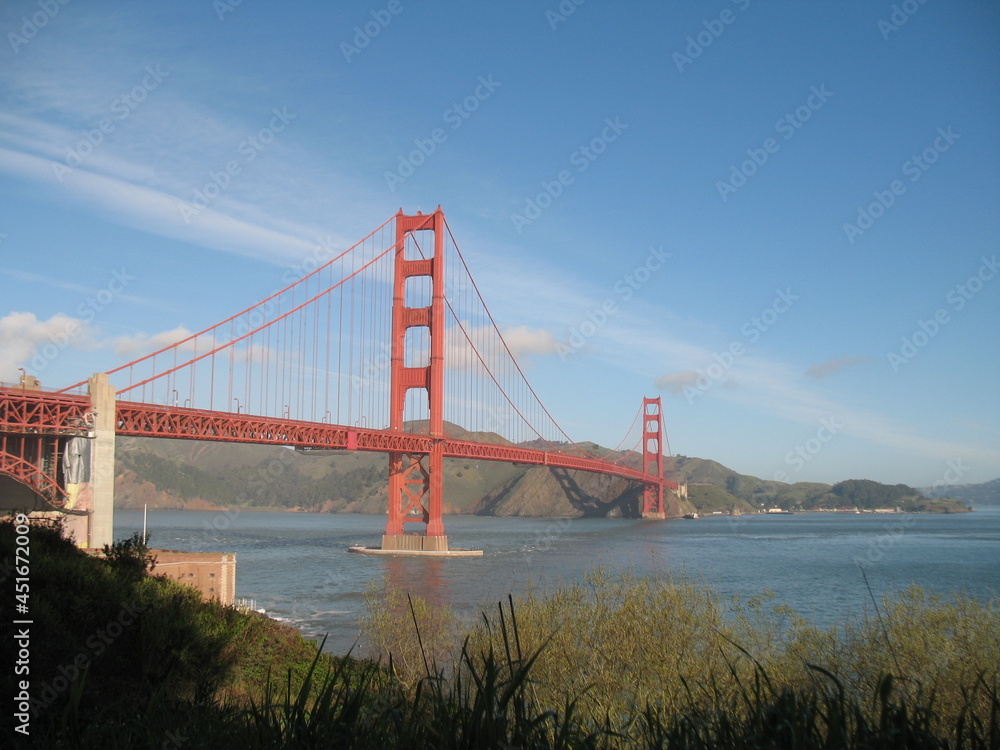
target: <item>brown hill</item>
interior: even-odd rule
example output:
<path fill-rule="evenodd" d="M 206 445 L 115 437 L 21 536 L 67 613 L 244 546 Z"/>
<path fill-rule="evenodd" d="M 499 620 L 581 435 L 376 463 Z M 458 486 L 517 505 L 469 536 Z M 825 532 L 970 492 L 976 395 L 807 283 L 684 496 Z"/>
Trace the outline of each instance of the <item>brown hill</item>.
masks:
<path fill-rule="evenodd" d="M 223 507 L 369 513 L 385 512 L 387 460 L 384 454 L 340 451 L 297 451 L 282 447 L 154 439 L 120 438 L 117 443 L 116 506 L 126 508 L 175 508 L 205 509 Z M 629 481 L 601 475 L 543 467 L 531 467 L 469 459 L 445 459 L 445 512 L 503 516 L 566 517 L 637 517 L 642 489 Z M 668 461 L 668 474 L 688 486 L 690 502 L 668 497 L 668 515 L 675 516 L 695 511 L 747 512 L 774 507 L 796 510 L 845 505 L 876 507 L 903 503 L 893 495 L 890 502 L 878 502 L 884 494 L 903 490 L 872 482 L 846 482 L 835 486 L 802 482 L 790 484 L 740 474 L 712 460 L 680 456 Z M 469 440 L 504 442 L 495 434 L 466 432 L 456 425 L 447 425 L 448 434 Z M 608 452 L 593 443 L 582 443 L 582 450 L 602 456 Z M 617 454 L 625 464 L 637 467 L 641 458 L 633 454 Z M 910 510 L 934 510 L 911 502 Z M 407 428 L 418 432 L 424 425 L 414 423 Z M 575 453 L 578 449 L 565 444 L 561 450 Z M 849 485 L 858 491 L 846 492 Z"/>
<path fill-rule="evenodd" d="M 126 508 L 204 509 L 222 507 L 305 510 L 323 512 L 383 513 L 386 505 L 386 456 L 375 453 L 332 451 L 296 451 L 282 447 L 156 439 L 120 438 L 117 443 L 116 506 Z M 626 480 L 589 473 L 467 459 L 445 459 L 445 512 L 510 516 L 637 516 L 641 489 Z M 464 439 L 503 441 L 496 435 L 466 432 L 449 424 L 448 433 Z M 693 509 L 675 503 L 670 514 L 680 515 Z M 583 444 L 586 450 L 600 451 L 595 444 Z M 407 427 L 419 432 L 421 424 Z M 625 457 L 637 465 L 638 457 Z"/>
<path fill-rule="evenodd" d="M 545 517 L 637 517 L 640 511 L 642 488 L 630 481 L 616 477 L 548 467 L 532 467 L 503 486 L 491 492 L 469 508 L 468 512 L 479 515 Z M 671 495 L 668 499 L 667 516 L 679 516 L 692 510 Z"/>

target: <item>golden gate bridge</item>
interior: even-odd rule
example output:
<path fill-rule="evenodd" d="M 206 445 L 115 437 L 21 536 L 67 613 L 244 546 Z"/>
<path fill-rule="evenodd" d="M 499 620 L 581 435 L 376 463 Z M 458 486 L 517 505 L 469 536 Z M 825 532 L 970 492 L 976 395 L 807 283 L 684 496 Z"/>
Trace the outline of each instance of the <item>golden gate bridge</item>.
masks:
<path fill-rule="evenodd" d="M 380 548 L 385 552 L 448 552 L 442 512 L 444 459 L 476 459 L 586 471 L 627 479 L 643 485 L 640 513 L 645 517 L 666 517 L 665 493 L 679 492 L 678 484 L 664 476 L 664 435 L 661 399 L 646 397 L 620 445 L 600 455 L 573 442 L 548 411 L 529 382 L 484 301 L 440 207 L 434 213 L 406 215 L 401 210 L 359 242 L 270 296 L 214 325 L 128 363 L 56 391 L 42 390 L 23 377 L 19 387 L 0 386 L 0 480 L 33 497 L 36 510 L 55 510 L 87 517 L 87 547 L 111 543 L 114 481 L 114 437 L 125 436 L 282 445 L 295 448 L 378 452 L 388 454 L 387 522 Z"/>

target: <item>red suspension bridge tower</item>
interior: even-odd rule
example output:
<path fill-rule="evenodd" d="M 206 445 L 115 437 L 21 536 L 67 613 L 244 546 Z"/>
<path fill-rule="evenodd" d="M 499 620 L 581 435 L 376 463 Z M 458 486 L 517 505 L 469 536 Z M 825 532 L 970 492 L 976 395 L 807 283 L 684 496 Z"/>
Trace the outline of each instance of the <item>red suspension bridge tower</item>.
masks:
<path fill-rule="evenodd" d="M 662 447 L 663 430 L 662 419 L 662 405 L 660 397 L 643 399 L 642 416 L 643 471 L 660 479 L 663 479 L 664 459 Z M 664 488 L 662 482 L 644 485 L 642 514 L 643 518 L 657 518 L 662 519 L 666 517 L 666 511 L 664 503 Z"/>
<path fill-rule="evenodd" d="M 388 520 L 382 542 L 382 550 L 446 551 L 447 543 L 442 517 L 444 427 L 443 422 L 445 319 L 444 216 L 439 206 L 433 214 L 408 216 L 399 211 L 396 216 L 396 236 L 391 334 L 390 413 L 389 431 L 397 433 L 404 432 L 404 410 L 408 392 L 412 389 L 425 390 L 429 409 L 428 430 L 432 443 L 430 454 L 416 454 L 394 451 L 389 453 Z M 409 258 L 407 254 L 414 232 L 433 232 L 432 251 L 429 257 Z M 425 366 L 408 366 L 417 341 L 428 341 L 429 361 Z M 418 296 L 421 287 L 425 291 L 430 280 L 430 305 L 411 307 L 406 302 Z M 426 523 L 426 535 L 404 534 L 404 525 L 409 522 Z M 426 328 L 427 337 L 408 337 L 408 332 L 416 328 Z"/>

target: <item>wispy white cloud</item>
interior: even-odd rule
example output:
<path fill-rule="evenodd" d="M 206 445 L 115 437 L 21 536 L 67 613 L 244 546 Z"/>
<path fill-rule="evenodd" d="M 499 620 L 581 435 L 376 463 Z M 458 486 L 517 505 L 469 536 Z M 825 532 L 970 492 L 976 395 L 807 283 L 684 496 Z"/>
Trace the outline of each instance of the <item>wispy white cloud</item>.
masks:
<path fill-rule="evenodd" d="M 885 415 L 838 401 L 818 392 L 810 382 L 867 361 L 866 357 L 838 357 L 812 367 L 807 379 L 799 369 L 749 350 L 737 357 L 701 398 L 716 398 L 736 402 L 760 413 L 813 427 L 832 415 L 845 424 L 844 433 L 882 446 L 925 458 L 966 457 L 983 465 L 1000 467 L 1000 451 L 970 443 L 951 442 L 929 437 L 919 428 Z M 644 299 L 637 298 L 619 306 L 593 334 L 579 351 L 608 365 L 649 377 L 658 389 L 683 398 L 687 387 L 695 387 L 710 365 L 718 364 L 718 355 L 727 349 L 726 337 L 699 321 L 672 319 L 668 328 L 663 308 L 651 309 Z M 489 299 L 502 300 L 503 312 L 498 318 L 525 320 L 528 327 L 551 331 L 558 342 L 566 328 L 585 320 L 587 311 L 597 309 L 614 291 L 583 282 L 574 273 L 547 267 L 541 260 L 509 262 L 510 254 L 495 250 L 475 258 L 496 291 Z M 691 340 L 694 334 L 714 343 L 709 345 Z"/>
<path fill-rule="evenodd" d="M 0 110 L 0 142 L 15 152 L 33 155 L 49 161 L 49 175 L 58 183 L 60 174 L 71 171 L 78 155 L 80 144 L 88 140 L 83 129 L 75 130 L 43 120 L 26 117 L 10 111 Z M 146 182 L 156 179 L 156 169 L 131 159 L 117 157 L 114 148 L 103 148 L 99 146 L 91 150 L 84 148 L 87 152 L 82 163 L 91 171 L 137 182 Z"/>
<path fill-rule="evenodd" d="M 543 329 L 534 329 L 524 326 L 506 329 L 499 335 L 492 326 L 473 326 L 464 321 L 462 326 L 454 325 L 446 328 L 445 347 L 445 361 L 448 368 L 479 371 L 484 362 L 495 375 L 501 374 L 497 371 L 509 362 L 507 350 L 522 367 L 528 364 L 533 356 L 549 354 L 555 351 L 556 343 L 550 332 Z M 415 356 L 416 360 L 426 364 L 428 354 L 425 345 Z"/>
<path fill-rule="evenodd" d="M 309 152 L 293 123 L 250 163 L 238 150 L 246 137 L 270 123 L 272 109 L 287 106 L 298 116 L 294 102 L 268 100 L 273 88 L 200 58 L 198 41 L 181 34 L 215 34 L 215 19 L 206 5 L 206 26 L 161 25 L 155 22 L 156 5 L 95 8 L 84 3 L 66 4 L 36 43 L 0 63 L 0 172 L 36 187 L 53 203 L 71 202 L 86 206 L 109 221 L 204 248 L 284 265 L 313 254 L 317 237 L 334 234 L 334 243 L 345 248 L 385 218 L 379 202 L 344 175 L 357 173 L 356 163 L 339 162 L 324 149 Z M 512 326 L 508 342 L 517 354 L 553 360 L 554 346 L 613 294 L 613 283 L 587 282 L 572 269 L 462 231 L 458 233 L 496 318 Z M 851 434 L 918 455 L 960 455 L 1000 465 L 996 451 L 922 437 L 922 429 L 826 397 L 817 381 L 864 360 L 843 356 L 803 369 L 752 353 L 741 357 L 704 399 L 729 399 L 761 412 L 808 425 L 835 413 Z M 643 306 L 644 290 L 590 335 L 581 355 L 640 375 L 677 395 L 714 361 L 715 332 L 693 320 L 667 327 L 663 304 Z M 41 321 L 20 313 L 0 319 L 4 370 L 31 357 L 76 318 L 64 316 Z M 166 61 L 163 80 L 135 107 L 74 167 L 72 156 L 103 117 L 114 117 L 116 101 L 142 83 L 159 56 Z M 107 346 L 129 355 L 171 341 L 187 329 L 109 338 L 87 325 L 74 346 Z M 211 173 L 238 159 L 241 172 L 207 206 L 185 217 L 180 209 L 209 184 Z M 509 196 L 501 181 L 482 184 L 480 214 L 505 222 Z M 37 276 L 32 280 L 83 294 L 78 280 Z M 0 8 L 0 17 L 12 25 L 33 2 Z M 219 91 L 229 91 L 224 106 L 215 101 Z"/>
<path fill-rule="evenodd" d="M 822 379 L 844 369 L 866 362 L 870 358 L 863 356 L 851 357 L 846 356 L 831 359 L 821 363 L 812 366 L 806 371 L 806 375 L 815 379 Z"/>
<path fill-rule="evenodd" d="M 31 312 L 11 312 L 0 319 L 0 381 L 13 382 L 21 366 L 36 375 L 44 371 L 50 363 L 67 350 L 79 351 L 101 349 L 110 349 L 120 356 L 135 356 L 152 352 L 178 342 L 190 336 L 191 332 L 182 326 L 170 330 L 149 334 L 141 332 L 125 335 L 109 335 L 86 319 L 59 313 L 41 321 Z M 197 337 L 178 349 L 190 352 L 199 347 L 205 352 L 213 343 L 211 337 Z"/>
<path fill-rule="evenodd" d="M 315 250 L 316 243 L 290 234 L 274 231 L 211 208 L 206 208 L 184 223 L 181 212 L 184 202 L 173 195 L 114 177 L 99 175 L 79 167 L 65 178 L 60 192 L 76 201 L 88 205 L 121 224 L 163 236 L 269 261 L 288 261 L 306 256 Z M 50 162 L 37 157 L 0 148 L 0 170 L 50 185 L 53 181 Z"/>
<path fill-rule="evenodd" d="M 13 382 L 18 378 L 20 367 L 30 367 L 32 374 L 40 373 L 67 348 L 80 349 L 94 346 L 97 331 L 86 321 L 63 314 L 56 314 L 45 320 L 40 320 L 31 312 L 11 312 L 0 319 L 0 381 Z"/>
<path fill-rule="evenodd" d="M 691 388 L 695 387 L 699 379 L 704 377 L 697 372 L 692 370 L 684 370 L 686 371 L 672 372 L 660 376 L 654 380 L 655 387 L 661 390 L 665 390 L 674 395 L 682 395 L 686 387 Z"/>
<path fill-rule="evenodd" d="M 525 258 L 515 249 L 490 243 L 477 244 L 475 237 L 461 238 L 464 246 L 471 246 L 471 250 L 464 250 L 472 272 L 495 318 L 506 321 L 513 325 L 545 326 L 558 338 L 566 327 L 577 322 L 594 303 L 595 292 L 589 289 L 572 273 L 554 266 L 539 258 Z"/>
<path fill-rule="evenodd" d="M 94 296 L 100 294 L 105 290 L 86 286 L 78 283 L 18 269 L 12 269 L 0 268 L 0 273 L 18 281 L 43 285 L 52 288 L 83 295 Z M 177 308 L 165 305 L 158 302 L 122 292 L 116 292 L 114 297 L 118 300 L 167 312 L 182 312 Z"/>
<path fill-rule="evenodd" d="M 810 426 L 819 425 L 822 419 L 833 417 L 844 425 L 842 432 L 887 447 L 925 458 L 957 457 L 983 465 L 1000 467 L 1000 451 L 977 444 L 953 442 L 927 437 L 918 426 L 902 423 L 886 415 L 836 401 L 809 388 L 802 381 L 802 376 L 786 364 L 748 355 L 740 360 L 736 376 L 742 388 L 717 391 L 718 397 L 742 403 L 760 412 Z"/>
<path fill-rule="evenodd" d="M 77 283 L 44 276 L 40 274 L 13 269 L 0 268 L 0 272 L 16 281 L 41 284 L 56 289 L 82 294 L 93 294 L 98 291 Z"/>
<path fill-rule="evenodd" d="M 0 172 L 41 185 L 53 202 L 69 201 L 92 208 L 109 221 L 214 250 L 243 255 L 281 265 L 308 255 L 321 237 L 335 237 L 338 245 L 348 247 L 375 224 L 364 223 L 381 211 L 365 210 L 357 187 L 316 166 L 317 156 L 297 148 L 294 130 L 298 115 L 282 101 L 238 112 L 219 110 L 215 91 L 233 85 L 218 79 L 219 71 L 207 62 L 200 69 L 197 55 L 179 58 L 164 40 L 172 33 L 168 27 L 141 46 L 135 41 L 152 30 L 148 19 L 138 20 L 132 14 L 67 6 L 60 20 L 44 30 L 50 44 L 32 45 L 30 65 L 21 55 L 0 68 L 0 94 L 6 94 L 4 110 L 0 112 Z M 274 125 L 284 129 L 266 144 L 249 145 L 248 137 Z M 208 205 L 191 209 L 199 195 L 214 194 Z M 213 180 L 235 162 L 238 172 Z M 113 38 L 115 55 L 108 56 L 104 42 Z M 155 62 L 159 48 L 170 65 Z M 227 183 L 215 194 L 220 181 Z"/>
<path fill-rule="evenodd" d="M 181 325 L 173 329 L 153 334 L 138 333 L 124 336 L 119 336 L 109 340 L 107 344 L 120 356 L 130 356 L 163 348 L 176 343 L 190 336 L 191 332 Z"/>
<path fill-rule="evenodd" d="M 531 328 L 527 326 L 518 326 L 501 331 L 503 338 L 512 355 L 519 360 L 524 357 L 541 354 L 549 354 L 556 351 L 556 341 L 549 331 L 538 328 Z"/>

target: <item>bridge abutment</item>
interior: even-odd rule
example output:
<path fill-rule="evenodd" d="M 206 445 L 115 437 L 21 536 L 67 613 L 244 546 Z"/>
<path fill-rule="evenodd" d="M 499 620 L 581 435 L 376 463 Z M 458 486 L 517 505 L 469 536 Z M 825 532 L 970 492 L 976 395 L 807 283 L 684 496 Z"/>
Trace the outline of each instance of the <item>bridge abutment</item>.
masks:
<path fill-rule="evenodd" d="M 94 416 L 93 437 L 91 442 L 90 473 L 91 508 L 88 547 L 100 548 L 113 542 L 115 461 L 116 394 L 114 389 L 109 383 L 107 374 L 99 373 L 89 378 L 88 385 L 92 412 Z"/>

